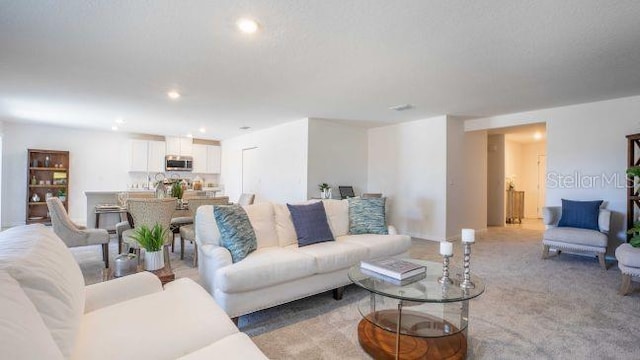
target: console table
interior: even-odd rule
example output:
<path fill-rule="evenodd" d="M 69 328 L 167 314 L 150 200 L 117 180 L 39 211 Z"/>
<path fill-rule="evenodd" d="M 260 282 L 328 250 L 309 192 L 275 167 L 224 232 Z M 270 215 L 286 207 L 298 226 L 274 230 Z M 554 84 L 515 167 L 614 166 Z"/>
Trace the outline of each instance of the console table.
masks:
<path fill-rule="evenodd" d="M 483 294 L 485 287 L 483 280 L 471 274 L 471 280 L 476 286 L 471 289 L 463 289 L 459 286 L 462 279 L 462 269 L 450 268 L 452 284 L 442 286 L 437 280 L 442 274 L 442 264 L 438 263 L 414 259 L 405 259 L 427 267 L 427 273 L 425 278 L 402 286 L 362 273 L 358 264 L 349 270 L 349 277 L 355 284 L 368 290 L 371 295 L 359 303 L 359 311 L 363 318 L 358 325 L 358 338 L 363 349 L 376 359 L 465 359 L 467 352 L 467 339 L 469 300 Z"/>

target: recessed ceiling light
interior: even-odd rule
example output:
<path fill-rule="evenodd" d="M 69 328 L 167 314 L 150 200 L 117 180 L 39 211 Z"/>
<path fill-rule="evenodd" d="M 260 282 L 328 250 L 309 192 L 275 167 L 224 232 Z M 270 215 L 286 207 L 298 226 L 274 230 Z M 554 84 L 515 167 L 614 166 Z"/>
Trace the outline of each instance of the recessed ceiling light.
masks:
<path fill-rule="evenodd" d="M 186 135 L 188 138 L 193 138 L 193 134 L 190 133 Z"/>
<path fill-rule="evenodd" d="M 124 124 L 125 122 L 125 120 L 121 117 L 117 117 L 119 118 L 116 118 L 115 122 L 118 124 Z"/>
<path fill-rule="evenodd" d="M 258 28 L 259 28 L 258 23 L 254 20 L 247 18 L 240 18 L 236 23 L 237 26 L 240 31 L 247 34 L 252 34 L 256 32 L 257 32 Z"/>
<path fill-rule="evenodd" d="M 110 128 L 114 131 L 117 131 L 118 129 L 118 127 L 114 125 L 115 126 L 113 126 Z"/>
<path fill-rule="evenodd" d="M 203 127 L 202 126 L 199 130 L 200 133 L 205 133 L 206 131 L 207 130 Z"/>
<path fill-rule="evenodd" d="M 397 105 L 389 107 L 389 110 L 399 111 L 403 111 L 412 109 L 415 107 L 411 104 L 399 104 L 401 105 Z"/>
<path fill-rule="evenodd" d="M 248 126 L 247 126 L 243 126 L 238 129 L 243 130 L 248 130 L 252 128 Z"/>
<path fill-rule="evenodd" d="M 167 93 L 167 95 L 168 97 L 173 100 L 179 99 L 181 96 L 181 95 L 178 91 L 174 90 L 172 90 Z"/>
<path fill-rule="evenodd" d="M 543 136 L 542 133 L 538 132 L 535 132 L 533 136 L 535 140 L 539 140 L 542 139 Z"/>

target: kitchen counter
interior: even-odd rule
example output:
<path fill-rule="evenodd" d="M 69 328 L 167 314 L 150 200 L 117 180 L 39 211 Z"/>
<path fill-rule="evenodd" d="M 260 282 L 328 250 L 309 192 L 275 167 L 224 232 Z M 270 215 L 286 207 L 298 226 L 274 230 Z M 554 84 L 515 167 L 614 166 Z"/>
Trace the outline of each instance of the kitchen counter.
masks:
<path fill-rule="evenodd" d="M 130 194 L 150 194 L 156 191 L 153 189 L 129 189 L 124 191 L 106 190 L 93 190 L 85 191 L 84 193 L 87 199 L 87 203 L 86 224 L 87 228 L 96 228 L 96 223 L 95 206 L 101 204 L 118 204 L 117 194 L 123 192 L 127 192 Z M 100 228 L 113 229 L 116 224 L 122 220 L 120 214 L 114 213 L 100 215 Z M 220 188 L 203 188 L 202 192 L 213 193 L 213 197 L 216 197 L 221 190 Z M 193 190 L 184 191 L 187 198 Z"/>

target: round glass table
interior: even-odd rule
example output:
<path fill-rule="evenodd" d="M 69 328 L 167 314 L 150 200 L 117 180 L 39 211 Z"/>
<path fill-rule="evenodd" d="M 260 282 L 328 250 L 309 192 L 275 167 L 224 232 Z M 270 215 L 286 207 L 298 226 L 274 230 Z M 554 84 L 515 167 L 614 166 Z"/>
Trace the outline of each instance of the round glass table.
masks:
<path fill-rule="evenodd" d="M 408 283 L 398 284 L 366 271 L 361 271 L 360 265 L 353 266 L 348 273 L 349 278 L 357 285 L 369 291 L 371 295 L 359 303 L 358 308 L 363 318 L 358 327 L 359 342 L 365 351 L 377 359 L 465 359 L 467 351 L 467 336 L 469 300 L 483 294 L 485 287 L 483 281 L 471 273 L 472 288 L 462 288 L 463 272 L 461 268 L 449 267 L 451 284 L 443 285 L 437 281 L 442 275 L 442 264 L 418 259 L 403 259 L 426 267 L 426 276 Z"/>

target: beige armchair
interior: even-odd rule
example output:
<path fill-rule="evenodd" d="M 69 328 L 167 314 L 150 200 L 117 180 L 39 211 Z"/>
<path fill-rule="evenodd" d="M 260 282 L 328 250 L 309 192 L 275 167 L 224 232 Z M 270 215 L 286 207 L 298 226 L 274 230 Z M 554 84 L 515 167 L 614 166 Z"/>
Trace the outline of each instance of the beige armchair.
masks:
<path fill-rule="evenodd" d="M 611 214 L 609 210 L 599 209 L 598 223 L 599 231 L 568 227 L 557 227 L 562 214 L 562 206 L 543 207 L 543 221 L 547 229 L 544 233 L 543 238 L 543 251 L 542 258 L 545 259 L 549 257 L 549 249 L 555 249 L 558 255 L 564 250 L 580 252 L 595 253 L 603 270 L 607 269 L 605 261 L 605 255 L 608 243 L 608 236 Z"/>
<path fill-rule="evenodd" d="M 169 262 L 169 255 L 167 246 L 171 245 L 172 235 L 169 230 L 171 219 L 176 207 L 176 198 L 165 198 L 161 199 L 151 198 L 149 199 L 129 199 L 127 203 L 128 210 L 133 220 L 134 228 L 123 231 L 122 235 L 123 239 L 123 243 L 127 244 L 129 250 L 133 247 L 140 256 L 140 244 L 132 237 L 136 228 L 145 225 L 150 228 L 159 223 L 163 228 L 167 229 L 164 243 L 165 261 Z"/>
<path fill-rule="evenodd" d="M 96 245 L 102 245 L 102 250 L 103 260 L 107 269 L 109 266 L 109 259 L 108 244 L 110 239 L 109 234 L 106 229 L 87 229 L 72 222 L 67 213 L 60 199 L 56 197 L 52 197 L 46 201 L 51 218 L 52 225 L 54 233 L 59 236 L 68 247 L 74 247 Z"/>
<path fill-rule="evenodd" d="M 194 267 L 197 266 L 197 244 L 195 241 L 195 225 L 192 224 L 181 226 L 179 231 L 180 233 L 181 248 L 180 253 L 180 260 L 184 259 L 185 240 L 194 244 L 194 252 L 193 263 Z M 211 197 L 198 197 L 194 198 L 190 198 L 188 204 L 191 215 L 194 219 L 197 208 L 203 205 L 227 205 L 229 202 L 227 197 L 209 198 Z"/>

